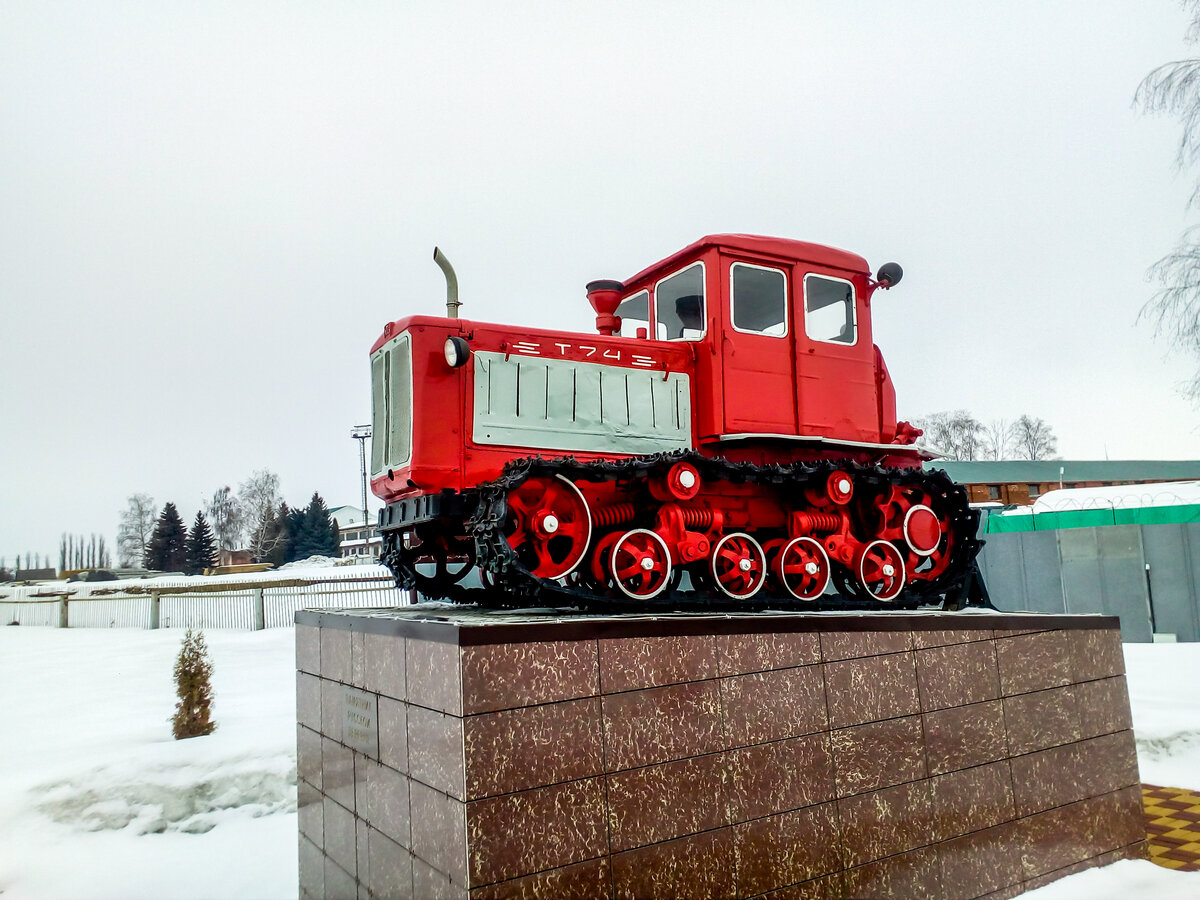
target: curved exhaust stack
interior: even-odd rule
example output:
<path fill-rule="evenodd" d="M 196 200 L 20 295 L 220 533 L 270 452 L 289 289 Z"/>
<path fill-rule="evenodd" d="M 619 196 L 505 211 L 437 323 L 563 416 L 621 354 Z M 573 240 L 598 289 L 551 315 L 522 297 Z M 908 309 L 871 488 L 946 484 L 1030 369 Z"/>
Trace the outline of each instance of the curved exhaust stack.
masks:
<path fill-rule="evenodd" d="M 441 252 L 439 248 L 435 247 L 433 256 L 434 260 L 444 273 L 447 285 L 447 317 L 452 318 L 458 318 L 458 310 L 461 304 L 458 298 L 458 286 L 456 274 L 448 259 Z"/>

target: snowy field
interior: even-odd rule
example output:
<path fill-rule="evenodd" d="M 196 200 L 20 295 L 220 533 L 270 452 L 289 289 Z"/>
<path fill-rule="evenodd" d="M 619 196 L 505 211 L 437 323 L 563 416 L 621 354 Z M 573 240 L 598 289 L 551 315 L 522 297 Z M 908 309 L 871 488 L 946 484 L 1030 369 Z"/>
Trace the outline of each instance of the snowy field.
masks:
<path fill-rule="evenodd" d="M 293 630 L 205 632 L 214 664 L 216 733 L 208 737 L 174 742 L 168 725 L 175 701 L 171 670 L 182 636 L 179 631 L 159 631 L 0 627 L 0 894 L 6 900 L 89 900 L 151 898 L 296 898 L 297 892 Z M 1200 787 L 1200 644 L 1138 645 L 1125 647 L 1142 779 L 1162 786 Z M 1200 873 L 1173 872 L 1144 861 L 1129 861 L 1081 873 L 1025 895 L 1038 900 L 1124 899 L 1143 891 L 1159 900 L 1200 898 Z"/>

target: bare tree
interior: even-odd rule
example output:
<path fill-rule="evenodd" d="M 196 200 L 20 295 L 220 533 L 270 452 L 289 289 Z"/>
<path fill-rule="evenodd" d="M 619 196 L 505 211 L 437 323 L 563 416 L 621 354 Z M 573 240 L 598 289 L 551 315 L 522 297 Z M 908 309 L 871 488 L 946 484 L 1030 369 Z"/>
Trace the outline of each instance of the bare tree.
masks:
<path fill-rule="evenodd" d="M 1006 419 L 1000 418 L 991 421 L 985 428 L 985 433 L 983 438 L 985 458 L 993 460 L 1001 460 L 1009 458 L 1012 445 L 1012 427 Z"/>
<path fill-rule="evenodd" d="M 238 486 L 238 503 L 248 538 L 248 548 L 254 561 L 260 562 L 267 558 L 282 538 L 282 532 L 275 525 L 275 513 L 281 501 L 279 494 L 280 481 L 277 475 L 265 469 L 256 471 Z"/>
<path fill-rule="evenodd" d="M 241 542 L 243 531 L 243 522 L 240 509 L 231 488 L 226 486 L 215 491 L 206 511 L 220 550 L 236 550 Z"/>
<path fill-rule="evenodd" d="M 1052 459 L 1057 450 L 1057 439 L 1052 430 L 1043 419 L 1023 415 L 1013 423 L 1013 446 L 1019 458 L 1031 460 L 1039 460 Z"/>
<path fill-rule="evenodd" d="M 1153 322 L 1156 335 L 1165 335 L 1173 346 L 1200 358 L 1200 227 L 1193 226 L 1185 230 L 1177 246 L 1151 266 L 1150 275 L 1160 286 L 1139 313 L 1139 318 Z M 1150 113 L 1165 113 L 1179 116 L 1183 126 L 1176 159 L 1178 169 L 1184 170 L 1200 162 L 1200 58 L 1187 58 L 1166 63 L 1152 70 L 1141 82 L 1135 94 L 1135 104 Z M 1184 6 L 1190 9 L 1192 18 L 1185 37 L 1194 44 L 1200 37 L 1200 0 L 1184 0 Z M 1200 369 L 1183 390 L 1194 401 L 1200 400 Z M 1193 190 L 1188 202 L 1191 207 L 1200 206 L 1200 183 Z"/>
<path fill-rule="evenodd" d="M 919 442 L 922 447 L 938 453 L 951 460 L 974 460 L 984 458 L 986 428 L 968 412 L 962 409 L 951 412 L 941 412 L 917 419 L 914 424 L 925 432 Z"/>
<path fill-rule="evenodd" d="M 121 514 L 117 535 L 117 548 L 119 564 L 123 567 L 141 568 L 145 566 L 146 551 L 153 531 L 157 513 L 153 498 L 147 494 L 134 494 L 128 498 L 126 508 Z"/>

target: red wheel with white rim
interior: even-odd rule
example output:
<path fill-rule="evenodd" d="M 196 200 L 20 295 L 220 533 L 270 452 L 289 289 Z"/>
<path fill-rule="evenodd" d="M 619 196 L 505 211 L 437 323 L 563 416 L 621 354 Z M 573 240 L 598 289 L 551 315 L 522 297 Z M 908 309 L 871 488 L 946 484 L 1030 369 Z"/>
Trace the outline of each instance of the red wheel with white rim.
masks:
<path fill-rule="evenodd" d="M 644 529 L 635 529 L 625 533 L 613 544 L 609 562 L 609 569 L 616 587 L 627 596 L 634 599 L 649 599 L 656 596 L 668 587 L 671 581 L 672 569 L 669 550 L 665 540 L 655 532 Z"/>
<path fill-rule="evenodd" d="M 735 532 L 722 537 L 714 548 L 711 559 L 711 570 L 717 589 L 734 599 L 743 599 L 753 596 L 761 587 L 767 575 L 767 569 L 764 551 L 757 541 L 748 534 Z"/>
<path fill-rule="evenodd" d="M 810 537 L 797 537 L 785 545 L 779 553 L 774 565 L 775 574 L 783 586 L 794 598 L 811 602 L 823 594 L 830 580 L 831 568 L 828 556 L 819 542 Z"/>
<path fill-rule="evenodd" d="M 911 507 L 906 513 L 903 526 L 905 540 L 912 551 L 921 556 L 929 556 L 938 548 L 942 535 L 942 528 L 937 516 L 929 506 L 919 504 Z"/>
<path fill-rule="evenodd" d="M 869 596 L 877 600 L 888 601 L 895 599 L 902 591 L 906 582 L 906 575 L 903 557 L 898 549 L 888 541 L 877 540 L 866 545 L 861 554 L 856 567 L 859 583 Z"/>
<path fill-rule="evenodd" d="M 591 517 L 587 502 L 578 487 L 561 475 L 552 479 L 532 478 L 510 492 L 507 498 L 508 509 L 504 530 L 507 539 L 522 564 L 538 578 L 555 579 L 568 575 L 583 561 L 591 538 Z"/>

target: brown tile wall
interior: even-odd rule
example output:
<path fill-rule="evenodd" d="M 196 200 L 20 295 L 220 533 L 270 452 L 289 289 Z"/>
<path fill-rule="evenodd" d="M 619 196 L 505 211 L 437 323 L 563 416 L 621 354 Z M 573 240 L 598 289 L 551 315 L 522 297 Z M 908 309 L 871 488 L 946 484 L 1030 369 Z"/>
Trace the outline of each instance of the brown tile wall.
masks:
<path fill-rule="evenodd" d="M 898 617 L 884 631 L 839 630 L 833 617 L 824 632 L 616 637 L 469 645 L 296 626 L 301 897 L 727 897 L 1008 897 L 1084 867 L 1144 853 L 1137 768 L 1117 629 L 907 629 Z M 375 695 L 379 746 L 356 744 L 342 735 L 346 686 Z"/>

